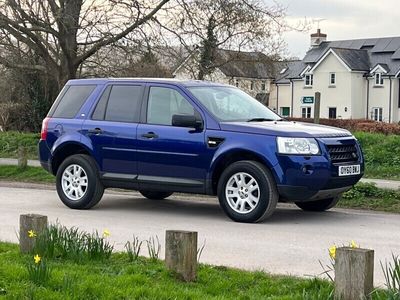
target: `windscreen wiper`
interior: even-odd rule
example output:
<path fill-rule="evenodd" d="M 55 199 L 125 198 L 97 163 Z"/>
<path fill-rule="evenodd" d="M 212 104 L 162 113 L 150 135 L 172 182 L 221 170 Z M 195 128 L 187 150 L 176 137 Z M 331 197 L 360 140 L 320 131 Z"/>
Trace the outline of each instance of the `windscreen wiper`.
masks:
<path fill-rule="evenodd" d="M 280 121 L 283 119 L 277 119 L 261 118 L 253 118 L 246 121 L 249 122 L 256 122 L 271 121 Z"/>

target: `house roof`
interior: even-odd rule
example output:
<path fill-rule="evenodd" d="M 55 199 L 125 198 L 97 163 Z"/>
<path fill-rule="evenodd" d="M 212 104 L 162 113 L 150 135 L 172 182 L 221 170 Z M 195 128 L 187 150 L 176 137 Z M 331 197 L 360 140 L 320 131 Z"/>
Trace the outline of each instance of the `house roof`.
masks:
<path fill-rule="evenodd" d="M 333 50 L 352 71 L 363 71 L 368 72 L 374 68 L 378 64 L 387 70 L 387 75 L 395 76 L 400 70 L 400 37 L 391 37 L 389 38 L 375 38 L 350 40 L 328 41 L 323 42 L 317 47 L 310 49 L 302 60 L 295 63 L 278 79 L 277 83 L 284 83 L 290 81 L 288 79 L 301 78 L 300 74 L 307 65 L 313 66 L 319 62 L 329 50 Z"/>
<path fill-rule="evenodd" d="M 224 50 L 220 49 L 216 51 L 216 61 L 215 65 L 228 77 L 237 77 L 258 78 L 260 79 L 275 78 L 276 73 L 275 66 L 271 58 L 264 54 L 260 52 L 244 52 L 240 51 Z"/>

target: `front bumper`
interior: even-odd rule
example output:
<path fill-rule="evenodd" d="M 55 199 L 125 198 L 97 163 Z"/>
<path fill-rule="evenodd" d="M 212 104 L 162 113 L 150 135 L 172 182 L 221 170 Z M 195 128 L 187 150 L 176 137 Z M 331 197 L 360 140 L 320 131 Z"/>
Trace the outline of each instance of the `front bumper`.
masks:
<path fill-rule="evenodd" d="M 291 202 L 295 201 L 300 202 L 312 201 L 335 197 L 350 189 L 354 185 L 362 178 L 364 171 L 364 159 L 360 148 L 357 142 L 352 138 L 346 138 L 344 139 L 320 139 L 321 155 L 315 156 L 305 156 L 283 155 L 278 156 L 279 163 L 274 168 L 280 200 Z M 326 145 L 339 144 L 338 143 L 345 145 L 355 142 L 358 153 L 358 157 L 357 161 L 338 163 L 332 163 Z M 339 166 L 350 165 L 354 165 L 359 164 L 361 168 L 361 173 L 357 175 L 345 176 L 339 176 L 338 172 Z"/>

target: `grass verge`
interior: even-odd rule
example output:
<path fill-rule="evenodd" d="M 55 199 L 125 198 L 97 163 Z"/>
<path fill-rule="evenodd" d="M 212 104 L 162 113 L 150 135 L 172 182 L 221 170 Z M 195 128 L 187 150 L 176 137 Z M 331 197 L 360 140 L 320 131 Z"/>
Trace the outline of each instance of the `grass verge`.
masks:
<path fill-rule="evenodd" d="M 40 138 L 40 134 L 30 133 L 23 133 L 12 131 L 8 132 L 0 132 L 0 157 L 9 158 L 17 158 L 18 152 L 18 147 L 23 146 L 27 148 L 28 154 L 29 159 L 38 159 L 37 145 Z"/>
<path fill-rule="evenodd" d="M 31 256 L 20 256 L 17 245 L 0 242 L 0 293 L 7 299 L 332 299 L 333 286 L 330 282 L 318 279 L 303 279 L 285 276 L 274 276 L 261 272 L 250 272 L 227 268 L 204 265 L 199 266 L 197 282 L 191 283 L 182 283 L 166 270 L 162 261 L 148 259 L 141 257 L 134 262 L 130 262 L 127 253 L 114 253 L 108 261 L 92 261 L 76 263 L 65 259 L 50 259 L 46 261 L 51 271 L 51 277 L 43 284 L 31 282 L 26 266 Z"/>
<path fill-rule="evenodd" d="M 39 167 L 28 167 L 24 169 L 21 169 L 16 166 L 0 166 L 0 180 L 15 181 L 23 182 L 46 183 L 55 183 L 55 177 L 43 169 Z"/>
<path fill-rule="evenodd" d="M 377 188 L 374 184 L 368 183 L 359 183 L 347 192 L 342 195 L 342 199 L 338 202 L 338 207 L 347 208 L 365 209 L 377 211 L 382 211 L 394 213 L 400 213 L 400 191 L 384 189 Z"/>
<path fill-rule="evenodd" d="M 379 178 L 400 180 L 400 135 L 387 135 L 375 133 L 355 132 L 354 136 L 358 139 L 362 146 L 364 153 L 366 165 L 365 168 L 365 177 L 372 178 Z M 18 146 L 23 145 L 27 147 L 28 151 L 28 157 L 31 159 L 37 159 L 37 144 L 39 140 L 39 134 L 12 132 L 0 132 L 0 157 L 11 158 L 16 158 Z"/>

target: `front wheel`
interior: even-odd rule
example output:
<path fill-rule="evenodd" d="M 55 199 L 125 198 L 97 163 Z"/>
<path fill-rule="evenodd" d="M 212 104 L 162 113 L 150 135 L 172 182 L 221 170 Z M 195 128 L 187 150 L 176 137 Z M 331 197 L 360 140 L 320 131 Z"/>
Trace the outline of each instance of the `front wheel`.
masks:
<path fill-rule="evenodd" d="M 275 182 L 270 172 L 265 166 L 258 162 L 254 161 L 240 161 L 234 163 L 224 170 L 218 183 L 218 196 L 220 204 L 225 213 L 233 220 L 237 222 L 244 222 L 248 223 L 259 222 L 271 216 L 276 207 L 278 199 L 278 194 Z"/>
<path fill-rule="evenodd" d="M 69 207 L 75 209 L 88 209 L 96 205 L 101 199 L 104 192 L 104 188 L 100 180 L 96 163 L 90 156 L 78 154 L 68 157 L 64 160 L 57 171 L 56 182 L 57 193 L 64 204 Z"/>
<path fill-rule="evenodd" d="M 170 192 L 166 192 L 150 191 L 146 191 L 140 190 L 139 192 L 145 197 L 148 199 L 153 200 L 162 200 L 172 195 L 174 193 Z"/>
<path fill-rule="evenodd" d="M 320 212 L 328 210 L 332 208 L 338 203 L 339 199 L 339 197 L 333 197 L 335 198 L 330 198 L 313 201 L 307 202 L 295 202 L 296 205 L 300 208 L 305 211 L 309 211 Z"/>

